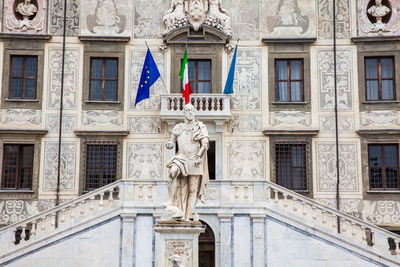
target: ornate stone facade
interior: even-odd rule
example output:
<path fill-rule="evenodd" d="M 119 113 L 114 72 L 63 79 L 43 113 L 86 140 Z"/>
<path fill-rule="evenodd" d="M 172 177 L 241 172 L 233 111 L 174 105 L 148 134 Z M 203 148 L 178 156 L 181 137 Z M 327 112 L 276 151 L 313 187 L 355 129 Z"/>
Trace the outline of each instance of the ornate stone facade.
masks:
<path fill-rule="evenodd" d="M 318 170 L 317 174 L 318 178 L 318 192 L 336 192 L 336 168 L 335 145 L 334 143 L 322 142 L 317 142 L 317 148 Z M 342 142 L 339 146 L 340 181 L 340 188 L 341 192 L 358 192 L 359 188 L 358 171 L 357 148 L 356 143 L 349 143 L 343 144 Z"/>
<path fill-rule="evenodd" d="M 81 7 L 81 28 L 80 30 L 82 35 L 114 36 L 131 36 L 132 32 L 132 5 L 133 5 L 132 1 L 126 0 L 90 0 L 88 1 L 83 1 Z"/>
<path fill-rule="evenodd" d="M 273 126 L 282 126 L 293 127 L 293 125 L 296 125 L 302 127 L 307 127 L 311 125 L 311 113 L 307 112 L 297 111 L 282 111 L 280 112 L 271 112 L 270 115 L 270 125 Z"/>
<path fill-rule="evenodd" d="M 333 29 L 332 24 L 333 16 L 332 18 L 333 0 L 318 0 L 318 38 L 325 39 L 333 39 Z M 350 0 L 336 0 L 336 26 L 337 30 L 336 34 L 337 38 L 342 39 L 346 39 L 351 37 L 351 30 L 350 15 L 351 17 L 350 8 Z"/>
<path fill-rule="evenodd" d="M 353 111 L 353 73 L 352 68 L 353 64 L 352 55 L 352 49 L 348 48 L 339 48 L 337 51 L 337 73 L 338 81 L 337 85 L 338 95 L 338 108 L 342 111 Z M 333 64 L 333 53 L 331 49 L 318 49 L 318 68 L 319 78 L 320 100 L 319 107 L 321 111 L 334 111 L 334 80 L 333 71 L 334 73 Z"/>
<path fill-rule="evenodd" d="M 163 153 L 163 144 L 146 144 L 142 143 L 140 144 L 128 143 L 128 150 L 127 169 L 128 179 L 149 179 L 147 180 L 162 179 Z"/>
<path fill-rule="evenodd" d="M 64 84 L 64 91 L 63 108 L 68 110 L 69 109 L 77 109 L 77 91 L 80 85 L 79 80 L 80 56 L 80 52 L 79 48 L 67 48 L 65 55 Z M 48 82 L 47 105 L 47 109 L 59 109 L 60 93 L 61 92 L 62 48 L 60 47 L 49 47 L 49 77 Z"/>
<path fill-rule="evenodd" d="M 61 160 L 60 183 L 60 190 L 71 191 L 75 190 L 76 154 L 76 143 L 68 142 L 64 142 L 61 146 Z M 46 142 L 45 149 L 45 161 L 44 165 L 43 186 L 44 191 L 54 191 L 57 185 L 58 167 L 58 142 Z"/>
<path fill-rule="evenodd" d="M 229 156 L 228 160 L 229 164 L 229 173 L 228 177 L 231 179 L 260 179 L 264 178 L 264 164 L 263 164 L 265 156 L 264 155 L 265 147 L 264 149 L 265 144 L 262 142 L 229 142 Z"/>
<path fill-rule="evenodd" d="M 28 217 L 36 214 L 39 212 L 38 207 L 38 202 L 36 201 L 9 200 L 0 200 L 0 224 L 9 224 L 17 222 L 22 220 Z"/>
<path fill-rule="evenodd" d="M 400 125 L 400 115 L 398 111 L 390 110 L 388 111 L 376 111 L 364 112 L 360 113 L 360 123 L 362 127 L 371 127 L 388 128 L 399 127 Z"/>
<path fill-rule="evenodd" d="M 20 33 L 46 34 L 47 30 L 47 0 L 37 0 L 34 2 L 27 3 L 23 0 L 4 0 L 3 27 L 3 32 Z"/>
<path fill-rule="evenodd" d="M 260 110 L 261 106 L 261 79 L 261 49 L 246 49 L 238 49 L 236 63 L 235 78 L 233 87 L 234 89 L 234 93 L 232 96 L 232 106 L 234 110 Z"/>
<path fill-rule="evenodd" d="M 294 1 L 282 0 L 278 1 L 272 0 L 263 1 L 264 6 L 263 9 L 266 13 L 263 18 L 266 22 L 266 34 L 270 37 L 278 37 L 280 38 L 284 37 L 299 38 L 316 37 L 316 1 L 300 0 L 292 0 Z"/>
<path fill-rule="evenodd" d="M 56 35 L 62 35 L 63 31 L 64 2 L 63 0 L 53 0 L 49 1 L 50 5 L 49 19 L 49 23 L 50 33 Z M 74 36 L 79 34 L 80 28 L 80 9 L 81 5 L 80 0 L 72 0 L 67 2 L 67 27 L 66 34 L 69 36 Z"/>
<path fill-rule="evenodd" d="M 1 115 L 1 121 L 4 127 L 7 125 L 11 125 L 20 127 L 23 126 L 37 126 L 41 125 L 42 121 L 42 113 L 40 110 L 26 109 L 5 109 L 7 110 L 2 110 Z M 9 127 L 11 126 L 6 126 Z"/>
<path fill-rule="evenodd" d="M 92 127 L 119 127 L 119 128 L 123 126 L 123 116 L 122 112 L 115 111 L 91 110 L 87 110 L 89 111 L 84 111 L 82 114 L 82 125 Z"/>
<path fill-rule="evenodd" d="M 375 2 L 375 0 L 358 0 L 357 3 L 358 27 L 358 36 L 392 36 L 400 34 L 400 16 L 399 12 L 400 4 L 398 1 L 391 0 L 386 2 L 381 2 L 378 6 Z"/>

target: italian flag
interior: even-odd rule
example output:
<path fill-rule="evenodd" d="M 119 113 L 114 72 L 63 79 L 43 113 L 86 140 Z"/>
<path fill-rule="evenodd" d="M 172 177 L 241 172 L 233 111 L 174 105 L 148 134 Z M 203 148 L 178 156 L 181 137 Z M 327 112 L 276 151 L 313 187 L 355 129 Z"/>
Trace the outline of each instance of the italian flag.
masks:
<path fill-rule="evenodd" d="M 184 58 L 183 59 L 181 68 L 180 72 L 180 76 L 182 81 L 183 87 L 182 97 L 185 98 L 185 104 L 188 104 L 190 101 L 190 95 L 192 92 L 189 80 L 188 70 L 188 66 L 187 49 L 185 48 Z"/>

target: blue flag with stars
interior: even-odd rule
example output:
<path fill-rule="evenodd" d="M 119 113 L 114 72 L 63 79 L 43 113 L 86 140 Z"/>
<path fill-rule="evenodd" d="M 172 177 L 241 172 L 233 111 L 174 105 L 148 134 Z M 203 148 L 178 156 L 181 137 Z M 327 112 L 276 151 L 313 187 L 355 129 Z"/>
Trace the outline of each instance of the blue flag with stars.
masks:
<path fill-rule="evenodd" d="M 142 71 L 138 89 L 136 98 L 135 105 L 141 101 L 150 97 L 150 88 L 157 80 L 160 76 L 160 74 L 149 48 L 148 48 Z"/>

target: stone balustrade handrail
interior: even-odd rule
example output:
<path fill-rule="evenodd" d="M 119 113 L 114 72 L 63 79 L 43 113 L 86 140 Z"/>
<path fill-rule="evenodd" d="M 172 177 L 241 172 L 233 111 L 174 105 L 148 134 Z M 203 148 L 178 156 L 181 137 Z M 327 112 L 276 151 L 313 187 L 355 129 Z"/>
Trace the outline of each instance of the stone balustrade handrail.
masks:
<path fill-rule="evenodd" d="M 89 192 L 72 200 L 66 202 L 54 207 L 27 218 L 4 227 L 0 229 L 0 234 L 10 229 L 15 229 L 31 223 L 45 217 L 54 215 L 54 214 L 67 208 L 73 207 L 82 202 L 90 199 L 104 193 L 109 192 L 113 192 L 120 187 L 121 180 L 119 180 L 100 188 Z"/>
<path fill-rule="evenodd" d="M 337 227 L 336 220 L 341 221 L 342 231 L 340 235 L 351 239 L 357 244 L 369 245 L 378 253 L 383 253 L 390 257 L 389 244 L 389 238 L 394 242 L 396 252 L 400 255 L 400 236 L 390 232 L 373 224 L 359 219 L 353 216 L 321 204 L 314 200 L 278 185 L 268 181 L 220 180 L 210 182 L 210 187 L 220 192 L 219 198 L 210 201 L 218 201 L 225 206 L 226 202 L 235 203 L 236 193 L 239 201 L 245 199 L 253 207 L 266 208 L 278 207 L 277 211 L 288 211 L 292 214 L 298 212 L 303 212 L 302 220 L 308 221 L 323 228 L 333 230 Z M 104 203 L 108 200 L 109 205 L 105 205 L 104 209 L 126 205 L 136 206 L 134 192 L 136 187 L 148 190 L 152 187 L 156 188 L 158 192 L 166 193 L 166 181 L 142 181 L 120 180 L 55 207 L 0 229 L 0 242 L 11 241 L 16 231 L 22 229 L 21 240 L 26 237 L 24 230 L 29 228 L 33 229 L 38 228 L 39 236 L 43 238 L 54 229 L 55 214 L 64 213 L 72 218 L 60 221 L 66 225 L 74 220 L 75 212 L 80 212 L 82 218 L 85 207 L 90 209 L 93 215 L 97 209 L 103 209 L 103 197 L 108 192 Z M 162 209 L 160 201 L 165 201 L 164 195 L 157 200 L 153 199 L 152 205 Z M 243 189 L 245 197 L 241 199 L 237 191 Z M 115 191 L 118 195 L 117 199 L 112 198 Z M 93 207 L 93 201 L 97 197 L 96 207 Z M 330 227 L 326 225 L 327 219 L 331 221 Z M 40 223 L 45 224 L 41 232 Z M 204 204 L 199 206 L 200 209 L 208 204 Z M 145 199 L 141 201 L 149 201 L 150 197 Z M 311 212 L 313 216 L 305 216 Z M 315 213 L 319 211 L 319 216 Z M 140 191 L 138 196 L 140 199 Z M 233 192 L 234 196 L 230 196 Z M 268 203 L 266 207 L 264 203 Z"/>
<path fill-rule="evenodd" d="M 286 188 L 270 182 L 265 182 L 267 190 L 267 197 L 270 197 L 268 190 L 274 189 L 279 193 L 281 193 L 283 197 L 288 196 L 303 203 L 303 202 L 311 206 L 340 218 L 349 221 L 350 223 L 354 223 L 367 229 L 367 228 L 371 230 L 376 233 L 380 233 L 384 235 L 388 238 L 392 238 L 400 242 L 400 236 L 393 233 L 387 230 L 370 223 L 366 222 L 346 213 L 342 212 L 319 203 L 316 201 Z M 274 194 L 275 199 L 270 199 L 268 200 L 280 201 L 285 199 L 279 199 L 277 194 Z"/>

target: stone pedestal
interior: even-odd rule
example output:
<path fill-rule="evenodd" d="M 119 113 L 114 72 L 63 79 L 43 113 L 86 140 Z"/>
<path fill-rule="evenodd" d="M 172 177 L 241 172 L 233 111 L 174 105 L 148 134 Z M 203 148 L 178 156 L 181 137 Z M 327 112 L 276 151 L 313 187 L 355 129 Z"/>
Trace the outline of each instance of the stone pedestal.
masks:
<path fill-rule="evenodd" d="M 154 229 L 156 233 L 155 238 L 155 267 L 198 267 L 198 240 L 199 234 L 205 231 L 205 227 L 199 222 L 187 222 L 167 221 L 165 222 L 160 222 L 155 225 Z"/>

